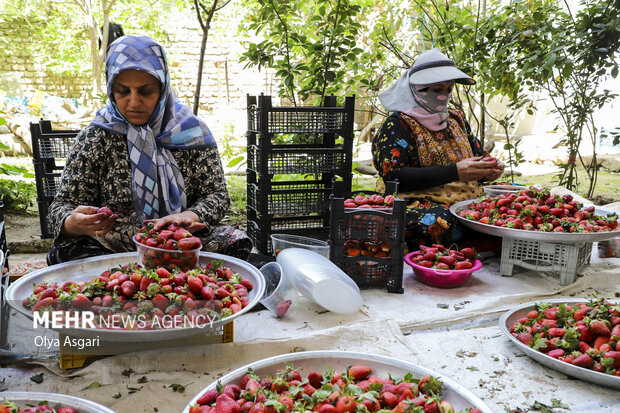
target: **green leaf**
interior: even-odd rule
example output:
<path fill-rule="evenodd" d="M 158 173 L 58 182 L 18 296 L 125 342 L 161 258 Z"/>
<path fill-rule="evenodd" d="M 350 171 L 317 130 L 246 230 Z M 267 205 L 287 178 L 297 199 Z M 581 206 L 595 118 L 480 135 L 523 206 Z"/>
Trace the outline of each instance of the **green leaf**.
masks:
<path fill-rule="evenodd" d="M 175 392 L 183 393 L 185 390 L 185 386 L 180 384 L 174 383 L 170 385 L 167 387 L 173 388 L 171 389 Z"/>
<path fill-rule="evenodd" d="M 98 382 L 92 382 L 92 383 L 82 389 L 83 390 L 85 390 L 99 388 L 106 385 L 99 384 L 101 383 Z"/>
<path fill-rule="evenodd" d="M 112 397 L 116 399 L 120 399 L 122 396 L 122 395 L 119 391 L 119 393 L 113 395 Z"/>
<path fill-rule="evenodd" d="M 30 380 L 38 384 L 41 384 L 43 381 L 43 373 L 39 373 L 41 374 L 34 375 L 30 377 Z"/>

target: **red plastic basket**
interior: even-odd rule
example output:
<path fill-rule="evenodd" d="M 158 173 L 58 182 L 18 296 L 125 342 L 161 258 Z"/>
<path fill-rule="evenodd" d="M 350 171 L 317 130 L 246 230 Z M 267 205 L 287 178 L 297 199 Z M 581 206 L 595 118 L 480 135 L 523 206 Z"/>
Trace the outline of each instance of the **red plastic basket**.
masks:
<path fill-rule="evenodd" d="M 419 251 L 415 251 L 405 255 L 404 260 L 407 264 L 411 266 L 418 279 L 425 284 L 439 288 L 453 288 L 459 286 L 469 279 L 472 273 L 478 270 L 482 267 L 482 262 L 477 259 L 474 263 L 472 268 L 463 270 L 446 270 L 423 267 L 412 262 L 411 258 Z"/>

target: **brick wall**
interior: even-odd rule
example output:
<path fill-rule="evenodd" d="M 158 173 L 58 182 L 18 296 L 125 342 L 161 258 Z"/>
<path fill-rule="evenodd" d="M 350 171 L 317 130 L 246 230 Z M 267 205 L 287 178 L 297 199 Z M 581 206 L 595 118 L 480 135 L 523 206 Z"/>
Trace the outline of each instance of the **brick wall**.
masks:
<path fill-rule="evenodd" d="M 219 20 L 212 22 L 206 49 L 202 81 L 199 115 L 206 120 L 216 137 L 224 136 L 242 141 L 246 126 L 245 103 L 247 94 L 278 94 L 273 85 L 273 76 L 270 71 L 259 71 L 255 69 L 245 69 L 238 61 L 242 49 L 242 40 L 234 35 L 236 22 L 241 16 L 231 16 L 230 12 Z M 36 30 L 42 22 L 24 21 L 0 22 L 0 86 L 17 88 L 22 94 L 32 95 L 38 91 L 50 95 L 77 99 L 79 103 L 87 106 L 100 105 L 99 100 L 93 103 L 91 80 L 88 76 L 72 75 L 58 76 L 47 69 L 45 55 L 29 46 L 41 40 Z M 191 14 L 177 14 L 165 18 L 168 37 L 155 39 L 166 49 L 171 71 L 171 82 L 181 101 L 193 107 L 202 33 L 195 16 Z M 85 37 L 84 48 L 89 46 Z M 13 85 L 16 79 L 19 85 Z"/>

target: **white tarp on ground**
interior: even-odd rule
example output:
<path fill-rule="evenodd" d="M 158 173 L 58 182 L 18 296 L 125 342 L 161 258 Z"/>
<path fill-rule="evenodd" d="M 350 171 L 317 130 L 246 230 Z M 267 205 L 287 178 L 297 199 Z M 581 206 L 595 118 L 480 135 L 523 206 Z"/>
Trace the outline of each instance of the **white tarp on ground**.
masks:
<path fill-rule="evenodd" d="M 404 295 L 388 294 L 380 289 L 363 291 L 364 303 L 361 312 L 346 316 L 326 312 L 301 296 L 284 319 L 277 319 L 265 310 L 247 314 L 235 321 L 235 343 L 194 347 L 181 351 L 151 351 L 145 354 L 121 355 L 99 359 L 85 368 L 62 373 L 54 360 L 12 364 L 1 373 L 5 380 L 1 387 L 10 390 L 50 391 L 85 397 L 124 412 L 179 411 L 195 393 L 219 375 L 245 364 L 270 356 L 294 351 L 339 349 L 391 355 L 431 369 L 457 380 L 499 411 L 510 408 L 531 406 L 535 401 L 551 405 L 551 399 L 558 399 L 573 411 L 587 412 L 620 411 L 618 391 L 570 379 L 529 359 L 500 332 L 496 322 L 501 313 L 522 303 L 545 298 L 583 297 L 593 292 L 602 297 L 613 298 L 619 295 L 620 259 L 594 259 L 575 283 L 566 287 L 560 286 L 557 276 L 538 274 L 531 271 L 516 271 L 513 277 L 502 277 L 496 274 L 500 259 L 494 257 L 461 288 L 443 290 L 425 286 L 417 281 L 407 266 L 405 270 Z M 168 386 L 174 382 L 186 386 L 185 394 L 174 393 Z M 28 377 L 44 370 L 44 382 L 36 385 Z M 97 389 L 81 390 L 94 381 L 106 385 Z M 130 378 L 123 376 L 122 370 L 135 370 Z M 138 384 L 136 380 L 145 375 L 149 383 Z M 130 387 L 142 389 L 132 394 L 127 394 Z M 119 393 L 121 399 L 111 397 Z"/>

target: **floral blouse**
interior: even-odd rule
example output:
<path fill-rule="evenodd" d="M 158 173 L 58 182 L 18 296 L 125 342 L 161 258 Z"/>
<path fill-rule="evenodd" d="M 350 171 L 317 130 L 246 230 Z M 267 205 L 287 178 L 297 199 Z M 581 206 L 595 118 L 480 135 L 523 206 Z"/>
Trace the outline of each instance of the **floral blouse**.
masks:
<path fill-rule="evenodd" d="M 119 216 L 112 231 L 99 239 L 106 248 L 116 252 L 136 250 L 132 238 L 141 226 L 133 206 L 131 187 L 131 171 L 126 136 L 112 133 L 103 129 L 92 126 L 88 126 L 79 133 L 68 155 L 62 175 L 60 187 L 54 200 L 50 206 L 48 218 L 52 226 L 56 245 L 65 247 L 77 239 L 63 237 L 61 231 L 65 220 L 77 206 L 83 205 L 99 207 L 107 206 Z M 223 169 L 217 147 L 204 149 L 176 150 L 171 151 L 183 175 L 187 197 L 187 209 L 197 214 L 206 227 L 201 234 L 210 234 L 225 215 L 230 204 Z"/>
<path fill-rule="evenodd" d="M 442 130 L 434 132 L 427 129 L 413 118 L 400 112 L 394 112 L 386 120 L 377 133 L 372 143 L 373 162 L 375 167 L 385 182 L 399 177 L 401 168 L 407 167 L 422 168 L 433 167 L 433 173 L 419 176 L 425 187 L 431 187 L 459 179 L 455 165 L 458 161 L 473 156 L 481 156 L 484 152 L 478 139 L 471 133 L 471 129 L 462 112 L 450 110 L 450 115 L 447 121 L 448 126 Z"/>

